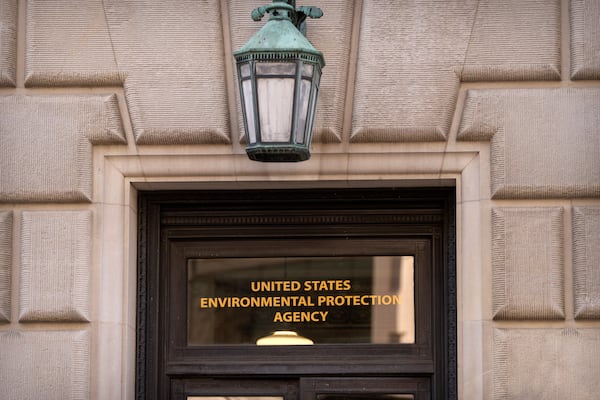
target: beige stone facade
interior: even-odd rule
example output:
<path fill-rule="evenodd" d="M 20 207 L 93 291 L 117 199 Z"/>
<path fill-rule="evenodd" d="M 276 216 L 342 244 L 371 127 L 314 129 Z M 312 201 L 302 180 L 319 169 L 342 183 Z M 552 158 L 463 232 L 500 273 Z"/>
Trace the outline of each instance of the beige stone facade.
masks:
<path fill-rule="evenodd" d="M 0 392 L 5 399 L 134 399 L 135 378 L 137 193 L 141 190 L 455 185 L 457 198 L 458 393 L 460 399 L 595 399 L 600 394 L 600 35 L 600 0 L 458 0 L 454 1 L 316 0 L 307 3 L 323 8 L 324 18 L 308 21 L 308 38 L 326 56 L 311 161 L 294 164 L 266 164 L 249 161 L 244 152 L 243 133 L 232 54 L 261 26 L 250 19 L 249 12 L 266 0 L 0 0 Z"/>

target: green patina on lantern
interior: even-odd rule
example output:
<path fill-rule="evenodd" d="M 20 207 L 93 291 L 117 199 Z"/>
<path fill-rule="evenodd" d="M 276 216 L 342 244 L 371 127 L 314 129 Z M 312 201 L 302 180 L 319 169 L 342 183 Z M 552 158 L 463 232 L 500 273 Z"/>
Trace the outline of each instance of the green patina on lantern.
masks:
<path fill-rule="evenodd" d="M 241 103 L 243 112 L 246 140 L 246 151 L 249 158 L 256 161 L 273 162 L 292 162 L 308 160 L 310 156 L 310 146 L 321 75 L 325 63 L 322 53 L 315 49 L 303 33 L 306 18 L 320 18 L 323 12 L 317 7 L 296 7 L 285 1 L 274 0 L 272 4 L 252 10 L 252 19 L 259 22 L 266 13 L 270 14 L 269 20 L 244 46 L 234 53 L 237 65 Z"/>

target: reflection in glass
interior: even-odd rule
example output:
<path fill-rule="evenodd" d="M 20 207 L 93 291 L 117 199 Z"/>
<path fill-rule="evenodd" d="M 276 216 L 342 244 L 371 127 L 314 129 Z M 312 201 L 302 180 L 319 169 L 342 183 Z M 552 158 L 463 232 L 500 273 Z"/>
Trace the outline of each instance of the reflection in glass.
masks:
<path fill-rule="evenodd" d="M 292 331 L 276 331 L 271 334 L 257 339 L 256 344 L 260 346 L 289 345 L 311 345 L 315 343 L 312 340 L 301 336 L 296 332 Z"/>
<path fill-rule="evenodd" d="M 188 262 L 188 344 L 193 345 L 230 344 L 255 344 L 256 340 L 278 331 L 291 331 L 311 340 L 316 344 L 331 343 L 414 343 L 415 337 L 414 309 L 414 258 L 410 256 L 376 256 L 372 257 L 326 257 L 193 259 Z"/>
<path fill-rule="evenodd" d="M 410 257 L 374 257 L 375 265 L 373 269 L 373 287 L 374 293 L 387 294 L 400 294 L 402 302 L 394 307 L 374 307 L 372 315 L 372 342 L 377 343 L 414 343 L 415 337 L 414 314 L 414 259 Z"/>

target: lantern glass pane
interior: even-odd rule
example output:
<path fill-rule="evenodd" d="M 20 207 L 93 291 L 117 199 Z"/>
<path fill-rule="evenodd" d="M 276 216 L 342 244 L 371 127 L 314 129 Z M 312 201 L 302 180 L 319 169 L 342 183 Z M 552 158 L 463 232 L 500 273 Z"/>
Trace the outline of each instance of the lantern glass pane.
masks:
<path fill-rule="evenodd" d="M 255 118 L 254 107 L 252 92 L 252 86 L 250 80 L 245 80 L 242 82 L 243 94 L 243 103 L 245 108 L 247 136 L 247 140 L 251 143 L 256 143 L 257 140 L 256 137 Z"/>
<path fill-rule="evenodd" d="M 307 117 L 307 113 L 309 108 L 310 92 L 311 86 L 311 82 L 305 79 L 303 79 L 300 86 L 299 101 L 298 121 L 295 140 L 296 143 L 304 143 Z"/>
<path fill-rule="evenodd" d="M 250 76 L 250 65 L 248 64 L 242 64 L 240 67 L 240 74 L 242 78 L 245 78 Z"/>
<path fill-rule="evenodd" d="M 320 75 L 320 71 L 318 68 L 315 72 L 313 80 L 314 85 L 312 101 L 310 105 L 311 109 L 310 113 L 311 117 L 308 121 L 309 126 L 307 132 L 309 138 L 313 129 L 314 118 L 316 111 L 317 101 L 319 93 Z"/>
<path fill-rule="evenodd" d="M 302 67 L 302 76 L 305 78 L 312 78 L 313 72 L 313 65 L 309 64 L 303 64 Z"/>
<path fill-rule="evenodd" d="M 312 108 L 311 109 L 310 113 L 311 117 L 308 121 L 309 126 L 307 131 L 308 133 L 309 138 L 313 129 L 314 122 L 314 118 L 316 111 L 317 101 L 319 89 L 318 87 L 315 87 L 314 92 L 314 98 L 310 106 Z"/>
<path fill-rule="evenodd" d="M 290 142 L 290 135 L 293 109 L 294 83 L 294 78 L 257 78 L 258 101 L 261 136 L 261 142 Z"/>
<path fill-rule="evenodd" d="M 294 76 L 296 69 L 296 63 L 256 63 L 256 75 L 283 75 Z"/>

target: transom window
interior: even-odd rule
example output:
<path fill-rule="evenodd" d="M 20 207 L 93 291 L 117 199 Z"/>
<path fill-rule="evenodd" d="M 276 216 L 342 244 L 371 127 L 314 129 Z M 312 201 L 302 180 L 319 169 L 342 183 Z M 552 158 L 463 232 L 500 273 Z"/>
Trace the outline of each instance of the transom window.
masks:
<path fill-rule="evenodd" d="M 414 298 L 414 256 L 346 256 L 342 257 L 297 257 L 189 259 L 188 264 L 188 310 L 188 345 L 233 344 L 255 344 L 264 345 L 285 343 L 291 344 L 372 343 L 415 343 Z"/>

